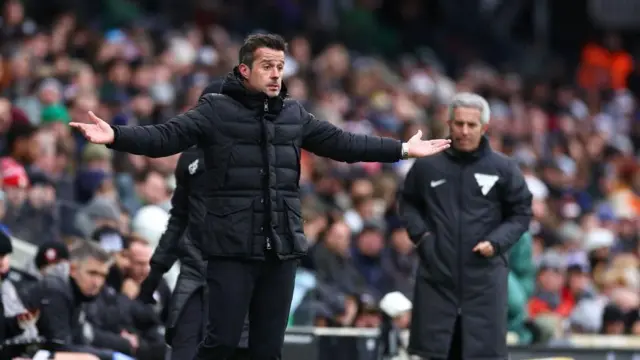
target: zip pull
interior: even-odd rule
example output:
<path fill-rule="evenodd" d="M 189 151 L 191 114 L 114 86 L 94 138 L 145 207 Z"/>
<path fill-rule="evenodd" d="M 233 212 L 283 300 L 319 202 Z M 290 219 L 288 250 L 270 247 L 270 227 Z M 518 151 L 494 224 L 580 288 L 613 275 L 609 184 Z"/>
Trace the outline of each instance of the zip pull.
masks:
<path fill-rule="evenodd" d="M 268 103 L 268 99 L 265 99 L 264 104 L 264 111 L 267 112 L 268 112 L 269 108 Z"/>
<path fill-rule="evenodd" d="M 266 237 L 266 248 L 267 250 L 271 250 L 271 242 L 269 237 Z"/>

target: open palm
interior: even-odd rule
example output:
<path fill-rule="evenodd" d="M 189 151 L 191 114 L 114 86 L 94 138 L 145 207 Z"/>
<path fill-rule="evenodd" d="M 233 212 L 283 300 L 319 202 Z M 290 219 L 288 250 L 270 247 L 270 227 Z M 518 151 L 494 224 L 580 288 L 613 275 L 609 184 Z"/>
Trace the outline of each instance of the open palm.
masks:
<path fill-rule="evenodd" d="M 78 129 L 89 142 L 97 144 L 111 144 L 114 140 L 114 131 L 108 123 L 98 117 L 91 111 L 88 112 L 89 123 L 83 123 L 73 122 L 69 124 L 72 127 Z"/>
<path fill-rule="evenodd" d="M 450 147 L 451 140 L 447 139 L 422 140 L 422 131 L 420 130 L 407 142 L 408 146 L 408 155 L 413 158 L 424 157 L 436 154 L 440 152 L 445 150 Z"/>

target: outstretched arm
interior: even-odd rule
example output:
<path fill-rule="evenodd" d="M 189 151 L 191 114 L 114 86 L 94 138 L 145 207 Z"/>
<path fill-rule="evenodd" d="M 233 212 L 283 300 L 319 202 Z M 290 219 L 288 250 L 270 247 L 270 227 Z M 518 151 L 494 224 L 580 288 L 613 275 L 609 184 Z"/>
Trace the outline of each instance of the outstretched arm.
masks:
<path fill-rule="evenodd" d="M 421 157 L 433 155 L 448 148 L 450 143 L 447 139 L 423 141 L 421 130 L 406 143 L 390 138 L 350 133 L 343 130 L 326 121 L 320 121 L 301 107 L 303 122 L 303 148 L 318 155 L 336 160 L 350 163 L 361 162 L 383 162 L 387 163 L 399 161 L 404 157 Z"/>
<path fill-rule="evenodd" d="M 175 154 L 195 145 L 210 145 L 213 130 L 212 119 L 215 115 L 213 103 L 208 95 L 200 99 L 199 104 L 185 113 L 178 115 L 164 124 L 141 126 L 111 126 L 91 112 L 89 112 L 90 123 L 71 123 L 70 125 L 82 132 L 86 139 L 93 143 L 104 144 L 114 150 L 152 157 L 163 157 Z"/>

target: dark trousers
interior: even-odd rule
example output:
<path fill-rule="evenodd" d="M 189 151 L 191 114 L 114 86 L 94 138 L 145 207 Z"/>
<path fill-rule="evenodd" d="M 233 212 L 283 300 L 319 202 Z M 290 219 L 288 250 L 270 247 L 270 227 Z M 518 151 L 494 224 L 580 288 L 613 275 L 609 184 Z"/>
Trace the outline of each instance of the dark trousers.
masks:
<path fill-rule="evenodd" d="M 195 355 L 198 344 L 203 340 L 203 324 L 204 306 L 202 288 L 191 295 L 184 305 L 179 318 L 175 326 L 172 342 L 171 355 L 171 360 L 179 360 L 192 359 Z"/>
<path fill-rule="evenodd" d="M 247 310 L 249 315 L 249 355 L 252 360 L 281 360 L 282 347 L 293 293 L 295 276 L 298 260 L 281 261 L 271 256 L 265 261 L 241 261 L 233 259 L 217 259 L 208 261 L 207 270 L 207 282 L 209 294 L 209 316 L 205 338 L 198 348 L 195 360 L 228 360 L 233 355 L 240 338 Z"/>
<path fill-rule="evenodd" d="M 454 328 L 454 332 L 449 349 L 449 353 L 446 360 L 463 360 L 462 353 L 462 346 L 463 348 L 462 339 L 462 329 L 461 322 L 460 318 L 457 318 Z M 440 360 L 438 359 L 431 359 L 434 360 Z"/>

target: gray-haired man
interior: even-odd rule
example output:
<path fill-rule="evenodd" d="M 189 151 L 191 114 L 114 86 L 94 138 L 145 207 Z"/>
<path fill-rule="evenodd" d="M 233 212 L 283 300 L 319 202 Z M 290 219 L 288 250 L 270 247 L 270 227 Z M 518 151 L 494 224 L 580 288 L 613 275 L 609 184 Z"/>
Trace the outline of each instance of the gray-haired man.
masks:
<path fill-rule="evenodd" d="M 430 359 L 465 359 L 502 360 L 508 357 L 506 345 L 508 251 L 528 228 L 531 216 L 531 195 L 516 162 L 504 155 L 492 150 L 485 135 L 490 119 L 490 110 L 486 100 L 476 94 L 458 93 L 449 106 L 449 127 L 452 147 L 441 154 L 417 160 L 407 176 L 400 199 L 400 210 L 421 260 L 415 289 L 410 346 L 410 353 Z"/>

